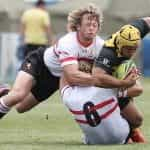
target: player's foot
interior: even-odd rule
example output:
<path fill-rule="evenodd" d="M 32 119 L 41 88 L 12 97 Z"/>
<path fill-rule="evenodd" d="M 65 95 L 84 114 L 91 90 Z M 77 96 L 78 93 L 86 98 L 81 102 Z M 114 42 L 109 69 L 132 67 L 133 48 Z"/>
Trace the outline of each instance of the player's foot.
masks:
<path fill-rule="evenodd" d="M 139 128 L 137 128 L 133 130 L 131 134 L 131 138 L 133 142 L 140 143 L 146 143 L 146 140 L 143 134 Z"/>

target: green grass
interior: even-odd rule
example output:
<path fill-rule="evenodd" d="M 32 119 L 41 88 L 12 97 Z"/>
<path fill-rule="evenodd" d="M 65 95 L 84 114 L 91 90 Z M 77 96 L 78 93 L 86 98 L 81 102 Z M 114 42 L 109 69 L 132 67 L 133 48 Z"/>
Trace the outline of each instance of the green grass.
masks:
<path fill-rule="evenodd" d="M 72 118 L 68 111 L 59 99 L 58 92 L 54 95 L 47 101 L 35 108 L 30 111 L 23 114 L 18 114 L 13 108 L 10 113 L 0 121 L 0 150 L 92 150 L 123 150 L 121 149 L 130 150 L 149 150 L 150 148 L 150 119 L 149 120 L 150 112 L 149 110 L 150 106 L 150 101 L 149 97 L 150 87 L 150 79 L 145 79 L 142 81 L 145 90 L 142 96 L 137 98 L 136 102 L 139 108 L 144 114 L 144 123 L 142 129 L 148 141 L 148 144 L 141 144 L 119 145 L 114 145 L 104 146 L 100 145 L 92 146 L 83 145 L 81 140 L 82 134 L 78 126 Z"/>

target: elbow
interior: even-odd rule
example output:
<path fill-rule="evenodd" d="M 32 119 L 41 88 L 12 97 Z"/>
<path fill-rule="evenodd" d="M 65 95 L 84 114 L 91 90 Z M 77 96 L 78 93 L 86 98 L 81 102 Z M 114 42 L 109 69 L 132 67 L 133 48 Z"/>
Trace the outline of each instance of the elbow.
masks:
<path fill-rule="evenodd" d="M 143 92 L 143 88 L 140 84 L 136 84 L 135 89 L 138 96 L 142 94 Z"/>
<path fill-rule="evenodd" d="M 69 85 L 75 85 L 76 81 L 75 83 L 74 81 L 72 78 L 68 78 L 67 81 Z"/>
<path fill-rule="evenodd" d="M 136 87 L 130 88 L 128 90 L 129 95 L 128 93 L 128 96 L 135 97 L 140 96 L 143 92 L 143 88 L 140 86 Z"/>
<path fill-rule="evenodd" d="M 65 75 L 67 83 L 70 85 L 76 85 L 74 84 L 78 81 L 75 80 L 73 73 L 72 75 L 70 74 L 68 75 L 67 73 L 66 76 Z"/>
<path fill-rule="evenodd" d="M 141 87 L 137 87 L 136 90 L 137 96 L 141 95 L 143 92 L 143 88 Z"/>

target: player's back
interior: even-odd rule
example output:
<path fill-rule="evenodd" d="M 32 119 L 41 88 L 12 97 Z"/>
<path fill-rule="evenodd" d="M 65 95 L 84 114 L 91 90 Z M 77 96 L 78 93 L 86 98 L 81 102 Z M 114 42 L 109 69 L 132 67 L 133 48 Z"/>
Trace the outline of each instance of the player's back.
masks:
<path fill-rule="evenodd" d="M 63 92 L 63 98 L 64 102 L 74 116 L 75 120 L 77 121 L 81 128 L 85 136 L 85 139 L 86 143 L 91 144 L 123 144 L 125 141 L 129 133 L 129 127 L 127 122 L 120 114 L 120 109 L 118 106 L 118 102 L 116 98 L 116 91 L 111 89 L 106 89 L 94 87 L 83 87 L 75 86 L 73 87 L 69 87 L 65 90 Z"/>

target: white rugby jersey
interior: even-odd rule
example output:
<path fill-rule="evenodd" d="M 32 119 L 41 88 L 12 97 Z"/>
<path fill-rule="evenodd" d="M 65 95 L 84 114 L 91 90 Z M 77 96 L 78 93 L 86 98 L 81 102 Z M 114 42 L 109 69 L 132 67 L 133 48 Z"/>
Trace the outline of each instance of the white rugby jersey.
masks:
<path fill-rule="evenodd" d="M 117 95 L 116 90 L 112 89 L 107 89 L 89 86 L 85 87 L 79 86 L 70 86 L 66 85 L 61 91 L 61 96 L 64 103 L 67 107 L 73 116 L 75 120 L 79 125 L 84 135 L 85 139 L 84 138 L 86 144 L 123 144 L 125 141 L 129 133 L 129 126 L 127 121 L 122 117 L 120 113 L 120 109 L 118 105 L 118 101 L 116 95 Z"/>
<path fill-rule="evenodd" d="M 77 37 L 77 32 L 70 32 L 61 38 L 59 40 L 55 45 L 47 49 L 44 54 L 44 61 L 46 65 L 53 75 L 57 76 L 61 76 L 62 71 L 62 67 L 66 66 L 64 65 L 74 64 L 78 64 L 78 60 L 83 60 L 90 61 L 95 59 L 95 57 L 97 57 L 104 43 L 104 40 L 103 40 L 98 36 L 95 37 L 93 41 L 90 45 L 86 47 L 82 45 L 79 41 Z"/>

